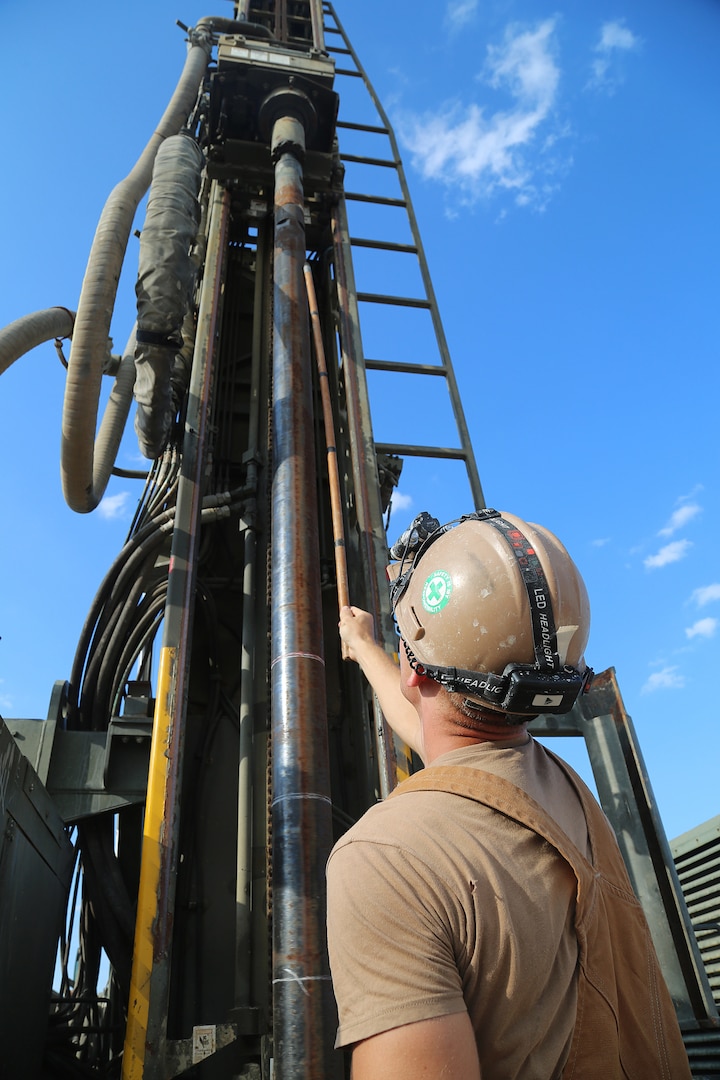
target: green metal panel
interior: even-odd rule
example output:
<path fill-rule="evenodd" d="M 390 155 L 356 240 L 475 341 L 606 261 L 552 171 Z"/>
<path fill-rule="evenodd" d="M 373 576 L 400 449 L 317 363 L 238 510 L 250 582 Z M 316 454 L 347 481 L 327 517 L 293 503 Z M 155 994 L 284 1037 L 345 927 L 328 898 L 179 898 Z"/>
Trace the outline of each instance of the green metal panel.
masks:
<path fill-rule="evenodd" d="M 30 1080 L 39 1075 L 49 1014 L 48 995 L 74 860 L 74 852 L 60 817 L 32 767 L 19 750 L 5 724 L 0 720 L 0 921 L 0 1070 L 4 1080 Z"/>

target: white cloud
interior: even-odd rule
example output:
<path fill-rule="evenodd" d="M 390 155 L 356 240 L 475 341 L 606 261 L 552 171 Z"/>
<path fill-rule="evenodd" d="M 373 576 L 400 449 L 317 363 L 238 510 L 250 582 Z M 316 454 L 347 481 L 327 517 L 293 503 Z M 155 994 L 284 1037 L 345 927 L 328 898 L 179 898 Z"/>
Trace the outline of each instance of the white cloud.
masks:
<path fill-rule="evenodd" d="M 532 158 L 529 152 L 538 139 L 541 127 L 551 117 L 557 96 L 560 72 L 555 60 L 555 19 L 548 19 L 528 31 L 513 25 L 507 28 L 503 45 L 489 47 L 483 77 L 488 86 L 510 94 L 510 106 L 486 116 L 486 109 L 474 103 L 449 106 L 442 112 L 400 119 L 401 137 L 412 153 L 414 164 L 426 178 L 437 180 L 459 189 L 471 201 L 504 190 L 513 192 L 517 203 L 542 208 L 554 187 L 553 175 L 561 166 L 548 155 L 554 140 L 547 137 Z"/>
<path fill-rule="evenodd" d="M 592 546 L 597 547 L 603 547 L 610 543 L 610 538 L 598 538 L 592 541 Z"/>
<path fill-rule="evenodd" d="M 629 50 L 637 48 L 641 40 L 635 35 L 621 22 L 614 21 L 603 24 L 601 31 L 601 38 L 596 50 L 608 52 L 614 49 Z"/>
<path fill-rule="evenodd" d="M 446 16 L 448 22 L 453 30 L 458 29 L 470 22 L 476 13 L 478 5 L 478 0 L 451 0 L 448 4 Z"/>
<path fill-rule="evenodd" d="M 618 61 L 620 54 L 635 51 L 642 45 L 641 39 L 626 27 L 622 21 L 613 21 L 602 24 L 599 40 L 593 49 L 596 55 L 591 65 L 592 74 L 586 88 L 602 90 L 612 94 L 623 79 L 623 73 Z"/>
<path fill-rule="evenodd" d="M 654 555 L 648 557 L 644 560 L 644 564 L 647 569 L 656 569 L 680 560 L 684 558 L 692 545 L 691 541 L 685 539 L 668 543 Z"/>
<path fill-rule="evenodd" d="M 658 690 L 673 689 L 682 689 L 685 684 L 685 679 L 683 675 L 679 674 L 676 666 L 668 666 L 657 672 L 651 674 L 642 688 L 641 693 L 650 693 Z"/>
<path fill-rule="evenodd" d="M 503 46 L 488 46 L 488 69 L 490 85 L 498 88 L 507 83 L 517 98 L 544 112 L 549 108 L 556 93 L 560 73 L 553 57 L 553 35 L 555 28 L 555 19 L 549 19 L 538 25 L 535 31 L 522 31 L 516 26 L 507 27 Z"/>
<path fill-rule="evenodd" d="M 404 494 L 397 490 L 395 490 L 392 495 L 391 501 L 392 503 L 392 509 L 395 511 L 400 511 L 409 509 L 413 504 L 413 500 L 412 496 Z"/>
<path fill-rule="evenodd" d="M 710 585 L 698 588 L 692 594 L 691 599 L 695 601 L 699 607 L 704 606 L 709 603 L 720 599 L 720 583 L 715 583 Z"/>
<path fill-rule="evenodd" d="M 690 627 L 686 628 L 685 632 L 686 636 L 690 639 L 697 636 L 710 637 L 714 635 L 718 625 L 718 620 L 715 618 L 708 617 L 699 620 Z"/>
<path fill-rule="evenodd" d="M 130 497 L 130 493 L 127 491 L 111 496 L 104 497 L 98 506 L 98 512 L 101 517 L 107 520 L 117 519 L 123 516 L 127 502 Z"/>
<path fill-rule="evenodd" d="M 663 536 L 670 536 L 686 524 L 701 512 L 701 506 L 695 503 L 689 503 L 678 508 L 672 515 L 668 523 L 659 531 L 658 535 Z"/>

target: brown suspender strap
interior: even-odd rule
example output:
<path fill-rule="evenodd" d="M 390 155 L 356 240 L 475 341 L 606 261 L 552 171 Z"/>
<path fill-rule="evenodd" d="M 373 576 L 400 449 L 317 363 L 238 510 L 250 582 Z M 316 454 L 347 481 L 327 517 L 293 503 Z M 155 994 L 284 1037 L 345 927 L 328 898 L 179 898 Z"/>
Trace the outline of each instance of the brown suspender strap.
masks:
<path fill-rule="evenodd" d="M 506 779 L 485 771 L 465 766 L 438 766 L 425 769 L 415 774 L 401 784 L 392 792 L 390 798 L 406 792 L 424 790 L 439 790 L 465 797 L 481 803 L 528 827 L 548 841 L 573 868 L 577 877 L 583 866 L 590 865 L 564 831 L 531 796 Z M 592 822 L 588 822 L 591 849 L 595 849 Z M 586 813 L 584 793 L 576 788 Z"/>
<path fill-rule="evenodd" d="M 476 768 L 464 766 L 435 766 L 417 773 L 397 787 L 390 797 L 416 791 L 443 791 L 479 802 L 528 828 L 547 841 L 572 868 L 578 882 L 575 922 L 579 953 L 578 1006 L 569 1056 L 561 1080 L 674 1080 L 692 1080 L 674 1008 L 662 976 L 642 909 L 632 890 L 616 840 L 605 817 L 582 780 L 560 759 L 546 750 L 565 775 L 579 797 L 587 824 L 592 863 L 583 855 L 564 831 L 533 798 L 508 780 Z"/>

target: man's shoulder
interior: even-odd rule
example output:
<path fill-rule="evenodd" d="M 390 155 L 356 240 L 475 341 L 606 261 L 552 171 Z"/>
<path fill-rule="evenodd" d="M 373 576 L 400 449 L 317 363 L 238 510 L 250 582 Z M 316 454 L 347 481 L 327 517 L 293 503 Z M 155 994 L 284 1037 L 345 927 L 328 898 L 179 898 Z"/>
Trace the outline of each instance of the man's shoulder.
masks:
<path fill-rule="evenodd" d="M 500 821 L 492 809 L 479 803 L 469 804 L 450 792 L 439 790 L 417 790 L 374 804 L 335 844 L 330 857 L 342 852 L 345 863 L 360 863 L 367 859 L 379 862 L 396 860 L 396 853 L 435 866 L 442 866 L 449 860 L 461 858 L 472 849 L 477 856 L 481 848 L 494 846 Z"/>
<path fill-rule="evenodd" d="M 468 817 L 468 805 L 457 801 L 455 795 L 441 790 L 426 791 L 418 790 L 409 792 L 400 798 L 389 798 L 372 805 L 335 845 L 333 852 L 355 843 L 364 843 L 390 847 L 399 845 L 405 848 L 412 837 L 418 836 L 421 842 L 436 833 L 443 835 L 452 828 L 454 820 L 465 821 Z M 532 767 L 523 759 L 527 757 L 527 749 L 523 746 L 520 753 L 493 754 L 476 747 L 448 752 L 423 771 L 431 773 L 435 765 L 455 765 L 466 766 L 474 773 L 487 771 L 516 780 L 518 767 L 527 769 Z M 477 804 L 471 813 L 484 816 L 495 813 L 488 808 Z"/>
<path fill-rule="evenodd" d="M 334 845 L 332 854 L 350 845 L 364 843 L 391 847 L 402 844 L 403 838 L 407 836 L 408 816 L 414 817 L 412 808 L 407 805 L 403 808 L 398 805 L 400 800 L 391 799 L 376 803 L 369 808 L 358 821 L 353 824 Z"/>

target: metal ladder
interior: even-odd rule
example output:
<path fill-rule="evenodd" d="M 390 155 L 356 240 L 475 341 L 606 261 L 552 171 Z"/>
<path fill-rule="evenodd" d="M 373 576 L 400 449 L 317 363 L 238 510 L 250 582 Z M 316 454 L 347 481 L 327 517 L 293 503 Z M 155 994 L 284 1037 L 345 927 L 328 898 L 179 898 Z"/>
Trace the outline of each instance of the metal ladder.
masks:
<path fill-rule="evenodd" d="M 394 326 L 400 328 L 413 313 L 424 312 L 429 316 L 431 332 L 422 334 L 420 346 L 425 363 L 407 359 L 365 358 L 365 371 L 416 377 L 416 401 L 438 402 L 437 379 L 445 385 L 458 445 L 422 445 L 412 442 L 375 441 L 376 454 L 411 458 L 457 460 L 464 464 L 474 508 L 484 507 L 485 502 L 453 366 L 397 142 L 391 123 L 330 1 L 323 5 L 326 49 L 336 60 L 336 87 L 340 96 L 339 138 L 340 159 L 345 170 L 345 201 L 354 205 L 348 212 L 356 277 L 363 279 L 362 253 L 380 253 L 385 267 L 398 277 L 408 276 L 407 260 L 413 261 L 416 280 L 415 295 L 399 295 L 389 292 L 357 290 L 356 299 L 360 308 L 363 331 L 370 325 L 379 306 L 391 309 Z M 401 232 L 397 212 L 402 210 L 407 241 L 368 236 L 374 225 L 357 210 L 382 208 L 396 210 L 394 228 Z M 388 178 L 382 191 L 363 192 L 363 172 L 374 188 L 379 173 Z M 374 123 L 358 119 L 353 109 L 374 107 Z M 366 152 L 364 146 L 383 142 L 381 154 Z M 355 81 L 365 89 L 360 101 L 351 84 Z M 402 402 L 413 402 L 404 379 Z M 378 395 L 388 393 L 381 381 L 376 382 Z M 370 260 L 367 271 L 374 276 L 375 269 Z M 427 380 L 436 380 L 429 391 Z M 451 432 L 447 423 L 442 431 Z M 356 231 L 362 226 L 364 236 Z M 371 391 L 371 401 L 377 398 Z"/>

